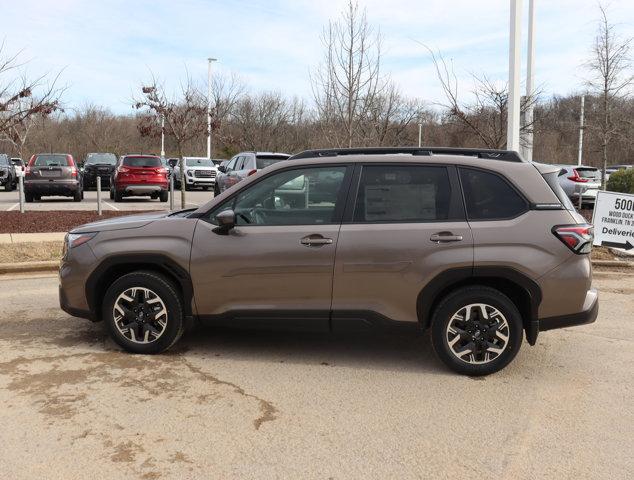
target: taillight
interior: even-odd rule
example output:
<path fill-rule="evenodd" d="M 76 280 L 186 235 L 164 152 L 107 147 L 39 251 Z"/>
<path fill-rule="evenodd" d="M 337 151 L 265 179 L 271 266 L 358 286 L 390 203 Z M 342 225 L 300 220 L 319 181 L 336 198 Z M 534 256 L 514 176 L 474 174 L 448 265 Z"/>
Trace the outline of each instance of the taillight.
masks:
<path fill-rule="evenodd" d="M 71 172 L 71 177 L 77 177 L 78 173 L 76 168 L 74 167 L 72 167 Z"/>
<path fill-rule="evenodd" d="M 582 224 L 578 225 L 562 225 L 553 227 L 552 231 L 554 235 L 572 251 L 577 254 L 585 254 L 590 253 L 594 237 L 593 226 L 588 224 Z"/>
<path fill-rule="evenodd" d="M 256 171 L 258 170 L 254 169 L 250 171 L 249 171 L 247 175 L 248 176 L 250 176 L 258 172 Z"/>
<path fill-rule="evenodd" d="M 30 166 L 26 166 L 25 173 L 26 174 L 30 174 L 31 172 L 31 168 Z"/>
<path fill-rule="evenodd" d="M 573 182 L 584 183 L 588 182 L 588 179 L 580 176 L 576 169 L 573 169 L 572 172 L 573 172 L 573 176 L 566 177 Z"/>
<path fill-rule="evenodd" d="M 128 173 L 130 171 L 129 168 L 121 166 L 119 167 L 118 168 L 118 173 Z"/>

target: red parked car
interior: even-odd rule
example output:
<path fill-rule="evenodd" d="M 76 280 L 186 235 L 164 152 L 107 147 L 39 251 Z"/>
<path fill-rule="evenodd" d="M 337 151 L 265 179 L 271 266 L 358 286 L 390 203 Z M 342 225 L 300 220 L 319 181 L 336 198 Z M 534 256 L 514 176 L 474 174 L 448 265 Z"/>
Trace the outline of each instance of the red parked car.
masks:
<path fill-rule="evenodd" d="M 153 199 L 160 199 L 161 202 L 167 202 L 168 198 L 168 171 L 162 164 L 160 157 L 152 155 L 126 155 L 121 157 L 113 174 L 110 192 L 110 198 L 117 202 L 122 201 L 123 197 L 132 196 L 149 196 Z"/>

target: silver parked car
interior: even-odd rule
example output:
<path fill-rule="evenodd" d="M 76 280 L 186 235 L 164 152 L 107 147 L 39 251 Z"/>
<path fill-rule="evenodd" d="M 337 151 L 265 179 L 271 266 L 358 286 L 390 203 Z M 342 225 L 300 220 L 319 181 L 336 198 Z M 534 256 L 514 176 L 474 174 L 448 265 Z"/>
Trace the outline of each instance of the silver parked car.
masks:
<path fill-rule="evenodd" d="M 558 176 L 559 182 L 566 195 L 577 203 L 579 194 L 581 192 L 583 205 L 594 205 L 596 199 L 597 193 L 601 187 L 601 172 L 595 167 L 587 166 L 565 165 L 558 165 L 561 169 Z"/>

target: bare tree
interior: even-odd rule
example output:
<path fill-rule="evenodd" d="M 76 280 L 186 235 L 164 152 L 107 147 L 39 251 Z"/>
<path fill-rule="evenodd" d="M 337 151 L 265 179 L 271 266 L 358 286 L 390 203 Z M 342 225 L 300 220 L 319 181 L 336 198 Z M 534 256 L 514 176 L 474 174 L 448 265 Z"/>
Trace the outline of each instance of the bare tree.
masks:
<path fill-rule="evenodd" d="M 380 74 L 381 42 L 380 33 L 375 31 L 368 23 L 365 10 L 361 10 L 356 0 L 349 0 L 347 7 L 339 21 L 330 21 L 322 36 L 322 40 L 325 50 L 324 60 L 311 76 L 314 99 L 316 103 L 323 133 L 330 144 L 350 147 L 358 140 L 360 125 L 377 95 L 383 91 L 386 83 Z"/>
<path fill-rule="evenodd" d="M 134 104 L 134 108 L 145 111 L 147 115 L 142 120 L 139 126 L 140 133 L 145 136 L 155 136 L 160 135 L 160 120 L 164 118 L 166 134 L 171 136 L 176 142 L 180 164 L 181 208 L 186 208 L 186 186 L 183 159 L 183 147 L 186 142 L 206 132 L 207 128 L 206 121 L 207 107 L 205 98 L 196 87 L 188 75 L 185 83 L 181 84 L 180 89 L 176 95 L 172 96 L 167 93 L 164 85 L 153 77 L 151 82 L 141 87 L 142 96 Z"/>
<path fill-rule="evenodd" d="M 21 51 L 14 55 L 3 55 L 5 45 L 3 41 L 0 45 L 0 139 L 11 143 L 22 157 L 24 145 L 29 132 L 36 118 L 49 116 L 54 112 L 61 109 L 60 99 L 63 89 L 56 86 L 59 74 L 50 82 L 47 82 L 47 76 L 43 75 L 35 78 L 29 78 L 24 74 L 13 79 L 5 80 L 7 76 L 17 71 L 22 65 L 18 60 Z"/>
<path fill-rule="evenodd" d="M 459 89 L 459 83 L 452 64 L 448 64 L 442 55 L 434 51 L 425 45 L 420 44 L 428 51 L 432 61 L 445 98 L 439 105 L 444 108 L 447 120 L 456 124 L 475 137 L 477 142 L 488 148 L 499 149 L 506 147 L 506 134 L 508 94 L 508 84 L 501 82 L 496 82 L 485 75 L 479 76 L 472 73 L 473 88 L 470 101 L 461 100 Z M 531 98 L 523 96 L 520 108 L 523 113 L 529 104 L 535 105 L 540 94 L 538 89 Z M 521 131 L 533 128 L 533 122 L 521 124 Z"/>
<path fill-rule="evenodd" d="M 597 32 L 592 50 L 592 58 L 587 62 L 586 66 L 592 76 L 587 82 L 589 87 L 601 100 L 599 110 L 599 120 L 596 125 L 589 124 L 591 131 L 595 131 L 600 140 L 601 146 L 603 188 L 605 188 L 609 146 L 622 126 L 621 122 L 616 122 L 613 112 L 615 103 L 628 94 L 633 81 L 631 70 L 631 58 L 630 49 L 633 37 L 622 38 L 617 34 L 615 25 L 609 21 L 606 7 L 599 4 L 600 18 Z"/>

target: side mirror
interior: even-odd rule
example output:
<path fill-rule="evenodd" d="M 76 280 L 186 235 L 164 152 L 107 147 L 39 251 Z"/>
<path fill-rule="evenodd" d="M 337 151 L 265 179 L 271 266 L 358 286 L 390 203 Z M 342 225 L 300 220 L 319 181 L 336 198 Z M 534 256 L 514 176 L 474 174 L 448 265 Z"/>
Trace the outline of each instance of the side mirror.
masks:
<path fill-rule="evenodd" d="M 170 159 L 168 162 L 169 165 L 173 168 L 177 165 L 178 161 L 174 159 Z"/>
<path fill-rule="evenodd" d="M 234 210 L 224 210 L 215 217 L 219 225 L 218 229 L 225 233 L 235 227 L 236 216 Z"/>
<path fill-rule="evenodd" d="M 218 167 L 219 172 L 224 173 L 226 173 L 226 166 L 222 165 Z"/>

